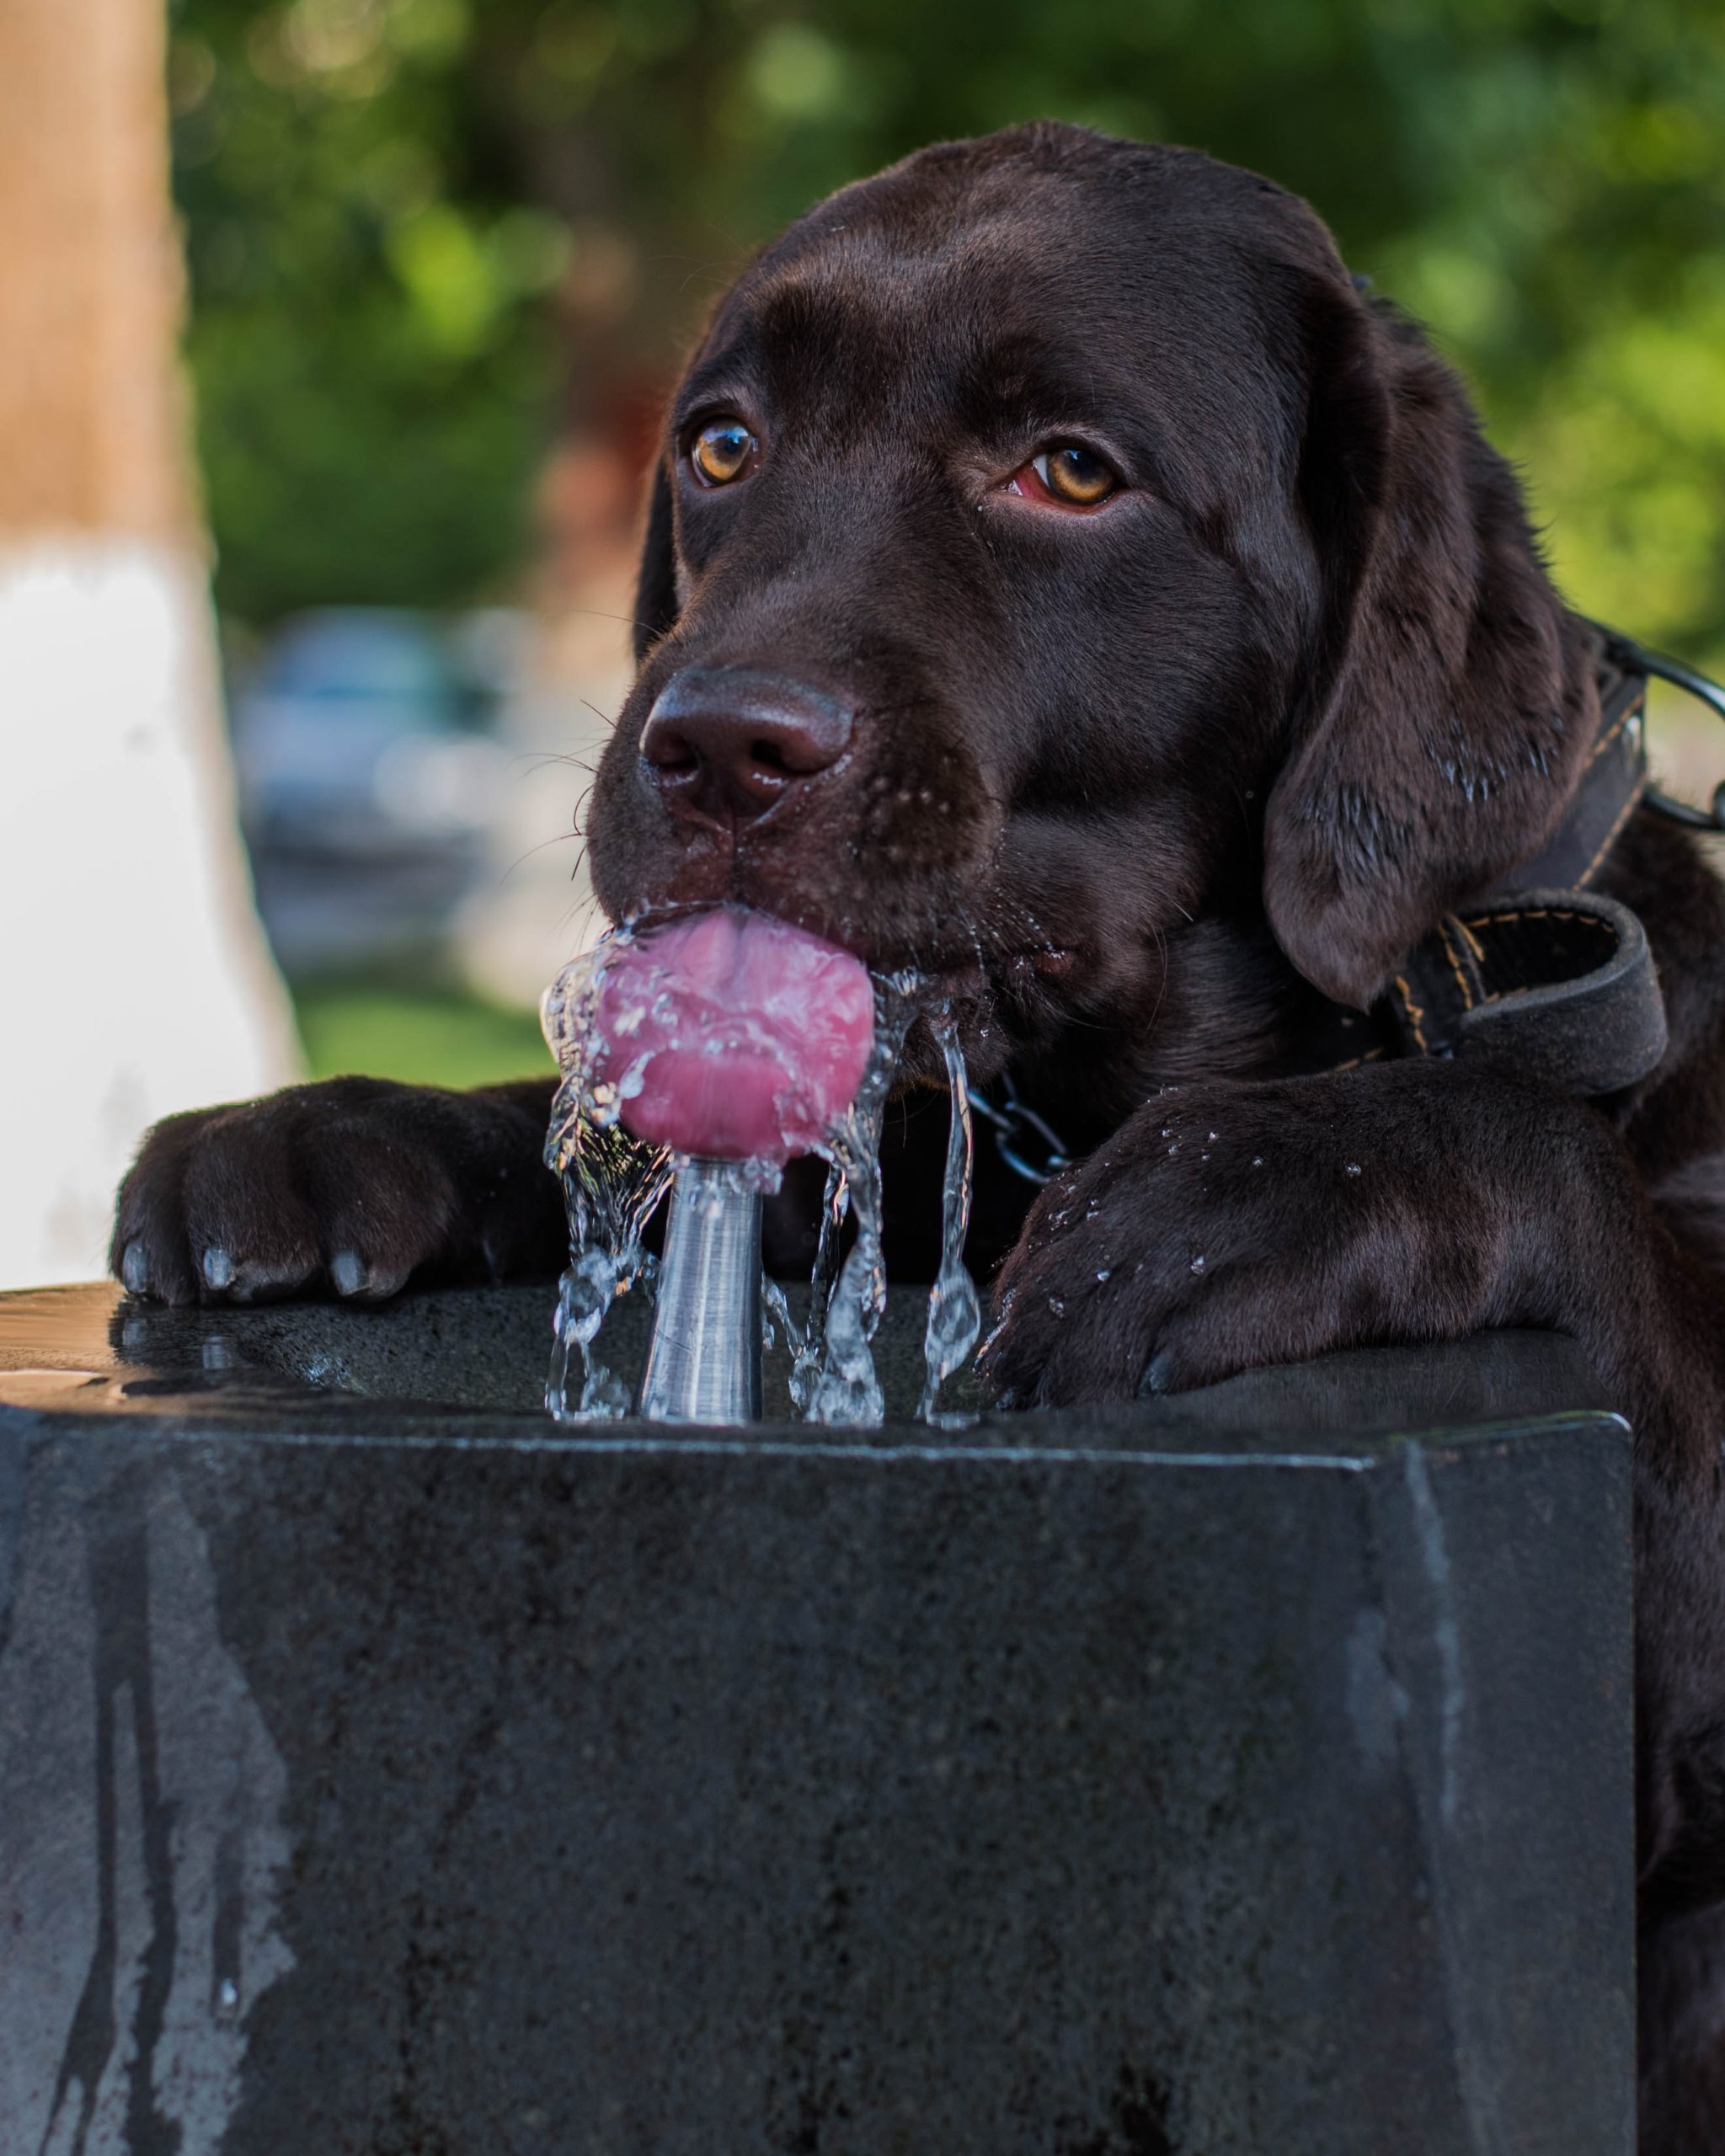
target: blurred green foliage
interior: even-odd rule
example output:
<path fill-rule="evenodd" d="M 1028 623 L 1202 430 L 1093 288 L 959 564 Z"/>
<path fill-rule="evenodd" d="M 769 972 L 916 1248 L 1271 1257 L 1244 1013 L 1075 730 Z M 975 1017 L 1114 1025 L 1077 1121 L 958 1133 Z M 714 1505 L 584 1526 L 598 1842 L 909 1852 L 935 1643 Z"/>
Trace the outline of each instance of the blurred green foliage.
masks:
<path fill-rule="evenodd" d="M 535 1013 L 506 1009 L 455 991 L 411 991 L 387 985 L 346 982 L 296 984 L 294 1002 L 310 1078 L 357 1073 L 462 1089 L 520 1078 L 542 1070 L 550 1077 L 553 1067 Z"/>
<path fill-rule="evenodd" d="M 836 0 L 820 8 L 746 0 L 177 0 L 173 64 L 178 171 L 195 299 L 190 340 L 222 604 L 255 622 L 310 600 L 446 601 L 492 588 L 523 558 L 537 460 L 556 426 L 621 424 L 632 398 L 656 395 L 699 311 L 755 244 L 820 193 L 926 141 L 1044 113 L 1206 147 L 1307 194 L 1333 225 L 1351 264 L 1421 316 L 1471 376 L 1497 439 L 1521 461 L 1571 596 L 1642 634 L 1704 657 L 1725 641 L 1725 0 Z"/>

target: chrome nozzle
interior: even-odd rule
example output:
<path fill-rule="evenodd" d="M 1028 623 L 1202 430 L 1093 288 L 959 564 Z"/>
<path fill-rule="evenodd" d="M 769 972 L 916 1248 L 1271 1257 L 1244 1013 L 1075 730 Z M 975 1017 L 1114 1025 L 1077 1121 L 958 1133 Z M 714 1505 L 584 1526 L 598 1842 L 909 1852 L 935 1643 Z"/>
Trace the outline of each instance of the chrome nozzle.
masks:
<path fill-rule="evenodd" d="M 761 1194 L 737 1187 L 734 1168 L 724 1162 L 692 1159 L 680 1167 L 675 1179 L 651 1337 L 636 1409 L 642 1417 L 661 1421 L 710 1424 L 740 1424 L 759 1420 L 761 1413 L 762 1313 L 761 1302 L 762 1203 Z"/>

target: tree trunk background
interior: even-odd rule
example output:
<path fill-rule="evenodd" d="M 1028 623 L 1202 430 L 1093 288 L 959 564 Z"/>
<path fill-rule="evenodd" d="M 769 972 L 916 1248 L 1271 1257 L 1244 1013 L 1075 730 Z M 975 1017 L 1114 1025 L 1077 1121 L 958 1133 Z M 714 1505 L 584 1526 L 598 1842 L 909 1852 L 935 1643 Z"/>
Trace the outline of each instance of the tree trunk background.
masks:
<path fill-rule="evenodd" d="M 70 526 L 184 539 L 192 528 L 176 348 L 184 279 L 169 196 L 164 21 L 159 0 L 7 0 L 0 10 L 0 205 L 4 206 L 4 276 L 0 278 L 0 531 L 19 533 Z"/>
<path fill-rule="evenodd" d="M 208 552 L 195 505 L 177 341 L 184 281 L 170 195 L 162 0 L 0 0 L 0 1007 L 8 1012 L 0 1071 L 0 1286 L 100 1274 L 115 1186 L 144 1129 L 161 1114 L 279 1084 L 298 1063 L 291 1011 L 256 917 L 236 816 L 208 593 Z"/>

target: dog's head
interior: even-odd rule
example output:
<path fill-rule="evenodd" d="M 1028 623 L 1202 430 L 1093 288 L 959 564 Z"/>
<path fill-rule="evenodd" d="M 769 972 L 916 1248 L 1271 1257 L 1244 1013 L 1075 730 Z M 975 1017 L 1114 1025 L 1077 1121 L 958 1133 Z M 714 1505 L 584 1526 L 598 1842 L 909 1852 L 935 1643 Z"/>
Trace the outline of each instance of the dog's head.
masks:
<path fill-rule="evenodd" d="M 595 887 L 613 918 L 731 899 L 791 918 L 884 965 L 943 975 L 964 1010 L 978 1068 L 1076 1023 L 1153 1025 L 1170 944 L 1194 920 L 1264 917 L 1294 968 L 1331 996 L 1364 1006 L 1440 911 L 1535 848 L 1556 822 L 1589 733 L 1589 686 L 1506 467 L 1484 446 L 1455 379 L 1414 334 L 1360 298 L 1318 218 L 1296 197 L 1205 157 L 1042 125 L 927 151 L 822 204 L 765 251 L 718 307 L 677 392 L 654 481 L 639 594 L 639 675 L 601 766 L 590 832 Z"/>

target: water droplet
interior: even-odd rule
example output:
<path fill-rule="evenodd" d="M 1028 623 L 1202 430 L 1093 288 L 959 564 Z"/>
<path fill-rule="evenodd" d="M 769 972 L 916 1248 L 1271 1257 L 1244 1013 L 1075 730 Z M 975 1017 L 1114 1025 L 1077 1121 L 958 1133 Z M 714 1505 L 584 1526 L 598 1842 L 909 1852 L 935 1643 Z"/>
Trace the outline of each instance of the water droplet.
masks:
<path fill-rule="evenodd" d="M 1208 1133 L 1208 1138 L 1210 1141 L 1214 1142 L 1216 1139 L 1218 1135 L 1217 1131 L 1212 1130 Z"/>
<path fill-rule="evenodd" d="M 240 2004 L 240 1995 L 238 1985 L 232 1979 L 225 1977 L 221 1980 L 216 1987 L 214 2004 L 217 2018 L 231 2020 L 237 2016 Z"/>
<path fill-rule="evenodd" d="M 1048 1299 L 1048 1307 L 1050 1313 L 1056 1318 L 1063 1317 L 1065 1311 L 1065 1304 L 1062 1299 L 1050 1295 Z"/>
<path fill-rule="evenodd" d="M 1260 1167 L 1263 1164 L 1262 1156 L 1253 1156 L 1251 1165 L 1254 1168 Z"/>
<path fill-rule="evenodd" d="M 1098 1283 L 1105 1283 L 1112 1278 L 1111 1268 L 1105 1267 L 1096 1271 L 1095 1278 Z"/>
<path fill-rule="evenodd" d="M 1346 1173 L 1351 1177 L 1358 1177 L 1361 1172 L 1361 1169 L 1359 1165 L 1356 1163 L 1348 1163 L 1346 1167 Z"/>
<path fill-rule="evenodd" d="M 1190 1269 L 1193 1273 L 1197 1274 L 1203 1273 L 1205 1268 L 1206 1261 L 1203 1256 L 1199 1255 L 1192 1261 Z"/>
<path fill-rule="evenodd" d="M 1178 1154 L 1179 1148 L 1178 1141 L 1175 1141 L 1167 1147 L 1168 1156 L 1172 1156 Z"/>

